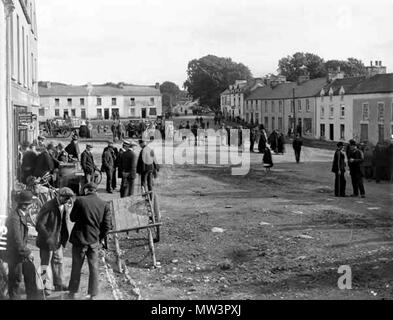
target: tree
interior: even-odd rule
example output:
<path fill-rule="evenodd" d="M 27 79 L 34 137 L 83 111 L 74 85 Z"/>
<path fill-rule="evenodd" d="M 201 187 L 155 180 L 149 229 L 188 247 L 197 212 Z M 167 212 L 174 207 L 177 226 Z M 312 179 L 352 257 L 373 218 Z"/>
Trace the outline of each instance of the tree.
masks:
<path fill-rule="evenodd" d="M 210 109 L 214 111 L 218 111 L 220 107 L 220 94 L 224 91 L 237 80 L 248 80 L 252 78 L 252 75 L 248 67 L 241 63 L 237 63 L 228 58 L 219 57 L 212 55 L 208 55 L 199 59 L 195 59 L 189 62 L 187 71 L 188 79 L 185 81 L 184 86 L 192 97 L 194 101 L 198 99 L 201 106 L 205 109 Z"/>
<path fill-rule="evenodd" d="M 163 106 L 167 111 L 171 111 L 173 106 L 176 104 L 176 96 L 180 93 L 180 89 L 179 88 L 175 83 L 169 81 L 165 81 L 160 87 L 160 90 L 162 94 L 162 102 Z"/>
<path fill-rule="evenodd" d="M 341 60 L 331 60 L 327 61 L 325 65 L 327 70 L 331 69 L 336 71 L 339 66 L 341 68 L 339 69 L 345 73 L 345 77 L 351 77 L 364 76 L 368 73 L 367 72 L 366 68 L 362 61 L 355 58 L 348 58 L 347 61 Z"/>
<path fill-rule="evenodd" d="M 297 52 L 291 56 L 283 57 L 279 62 L 279 67 L 282 75 L 286 76 L 288 81 L 296 81 L 300 75 L 304 75 L 305 71 L 307 71 L 311 79 L 327 76 L 325 65 L 323 59 L 317 55 L 311 53 L 307 53 Z"/>

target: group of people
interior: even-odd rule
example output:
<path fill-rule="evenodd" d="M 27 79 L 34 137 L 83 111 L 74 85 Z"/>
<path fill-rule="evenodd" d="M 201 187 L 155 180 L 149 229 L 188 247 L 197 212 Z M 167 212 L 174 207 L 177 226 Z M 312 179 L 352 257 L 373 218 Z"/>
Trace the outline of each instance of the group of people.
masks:
<path fill-rule="evenodd" d="M 39 249 L 40 262 L 41 268 L 42 292 L 38 289 L 36 280 L 37 272 L 34 262 L 34 256 L 28 245 L 28 213 L 33 202 L 33 193 L 29 191 L 21 191 L 16 200 L 17 206 L 7 219 L 7 246 L 4 259 L 8 262 L 8 292 L 11 300 L 20 299 L 20 284 L 23 276 L 27 300 L 35 300 L 44 299 L 51 294 L 51 291 L 68 291 L 68 299 L 75 299 L 79 290 L 82 265 L 87 257 L 89 268 L 89 275 L 88 294 L 92 300 L 96 299 L 99 293 L 99 250 L 112 227 L 111 211 L 108 203 L 101 200 L 97 194 L 97 186 L 89 182 L 83 188 L 84 195 L 75 199 L 75 193 L 67 187 L 60 189 L 56 197 L 48 201 L 40 210 L 36 224 L 37 237 L 36 245 Z M 72 265 L 70 281 L 67 286 L 64 281 L 63 258 L 63 251 L 69 241 L 72 245 Z M 50 285 L 49 266 L 50 264 L 53 276 L 53 286 Z M 69 216 L 70 221 L 74 223 L 71 233 L 67 221 Z"/>

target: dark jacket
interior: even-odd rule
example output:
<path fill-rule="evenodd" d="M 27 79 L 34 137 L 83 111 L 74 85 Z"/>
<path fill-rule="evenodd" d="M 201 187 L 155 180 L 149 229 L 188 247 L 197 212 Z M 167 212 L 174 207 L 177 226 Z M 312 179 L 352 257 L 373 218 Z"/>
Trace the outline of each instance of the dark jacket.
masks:
<path fill-rule="evenodd" d="M 73 140 L 65 149 L 66 152 L 73 158 L 75 158 L 79 160 L 79 147 Z"/>
<path fill-rule="evenodd" d="M 344 172 L 345 172 L 346 165 L 345 162 L 345 155 L 342 151 L 338 150 L 335 151 L 332 168 L 332 172 L 338 174 L 339 171 Z"/>
<path fill-rule="evenodd" d="M 137 173 L 141 175 L 151 171 L 159 171 L 159 167 L 156 161 L 154 151 L 148 147 L 146 145 L 141 151 L 138 159 L 137 168 Z"/>
<path fill-rule="evenodd" d="M 54 171 L 55 166 L 52 158 L 46 149 L 45 151 L 38 155 L 33 175 L 36 177 L 42 177 L 45 173 Z"/>
<path fill-rule="evenodd" d="M 130 149 L 127 151 L 122 153 L 120 160 L 120 166 L 123 172 L 131 174 L 130 178 L 134 179 L 136 178 L 137 162 L 137 157 L 134 151 Z"/>
<path fill-rule="evenodd" d="M 37 154 L 33 151 L 26 151 L 23 156 L 22 161 L 21 167 L 22 171 L 22 182 L 25 183 L 27 178 L 32 175 L 33 175 L 36 165 L 37 161 Z"/>
<path fill-rule="evenodd" d="M 27 217 L 18 210 L 12 212 L 9 216 L 7 220 L 7 227 L 8 231 L 7 236 L 7 260 L 16 263 L 21 262 L 25 259 L 30 255 L 31 251 L 27 246 L 28 236 L 28 232 Z"/>
<path fill-rule="evenodd" d="M 293 145 L 293 149 L 296 150 L 301 150 L 301 149 L 303 145 L 303 141 L 299 138 L 295 138 L 292 145 Z"/>
<path fill-rule="evenodd" d="M 116 162 L 116 158 L 115 151 L 111 148 L 108 147 L 104 149 L 102 156 L 102 169 L 100 170 L 104 171 L 112 169 L 112 171 L 115 167 Z"/>
<path fill-rule="evenodd" d="M 364 160 L 364 157 L 362 151 L 358 149 L 356 149 L 352 151 L 350 150 L 348 153 L 348 165 L 350 170 L 350 174 L 353 175 L 362 175 L 361 165 Z M 356 160 L 352 163 L 349 162 L 349 159 L 353 159 Z"/>
<path fill-rule="evenodd" d="M 92 154 L 86 150 L 82 153 L 81 158 L 81 165 L 84 172 L 89 174 L 93 174 L 95 170 L 96 166 L 95 167 L 94 159 Z"/>
<path fill-rule="evenodd" d="M 271 152 L 269 148 L 267 148 L 264 150 L 263 163 L 265 167 L 267 166 L 268 167 L 273 167 L 273 161 Z"/>
<path fill-rule="evenodd" d="M 85 246 L 95 244 L 99 242 L 107 236 L 107 234 L 112 228 L 111 212 L 109 203 L 103 201 L 95 194 L 91 194 L 84 197 L 79 197 L 75 202 L 70 217 L 71 222 L 75 222 L 70 238 L 70 242 L 74 245 L 79 246 Z"/>
<path fill-rule="evenodd" d="M 36 244 L 38 248 L 46 250 L 54 251 L 58 249 L 62 246 L 65 247 L 69 238 L 69 234 L 66 217 L 66 212 L 61 213 L 59 209 L 59 203 L 56 197 L 45 204 L 41 209 L 38 216 L 36 225 L 36 229 L 38 233 Z"/>

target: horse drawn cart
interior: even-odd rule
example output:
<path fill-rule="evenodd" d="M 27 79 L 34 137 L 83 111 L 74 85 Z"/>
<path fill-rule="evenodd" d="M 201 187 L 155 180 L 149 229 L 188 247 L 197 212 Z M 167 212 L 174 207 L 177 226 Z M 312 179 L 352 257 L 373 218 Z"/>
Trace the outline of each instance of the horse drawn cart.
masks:
<path fill-rule="evenodd" d="M 78 131 L 82 123 L 81 119 L 77 118 L 69 118 L 65 119 L 59 118 L 54 119 L 45 121 L 46 122 L 40 122 L 40 131 L 42 131 L 42 135 L 48 138 L 68 138 L 74 132 L 78 133 Z"/>

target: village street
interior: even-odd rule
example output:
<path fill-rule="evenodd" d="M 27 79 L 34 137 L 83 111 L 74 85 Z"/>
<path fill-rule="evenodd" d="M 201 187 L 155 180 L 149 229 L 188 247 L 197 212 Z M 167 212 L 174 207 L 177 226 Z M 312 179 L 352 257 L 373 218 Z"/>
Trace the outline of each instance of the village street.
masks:
<path fill-rule="evenodd" d="M 159 199 L 162 217 L 161 240 L 156 246 L 156 254 L 161 266 L 153 270 L 147 243 L 131 241 L 134 235 L 121 239 L 121 246 L 129 278 L 115 273 L 117 291 L 128 299 L 346 299 L 370 299 L 393 298 L 392 229 L 392 215 L 391 211 L 393 191 L 392 184 L 386 183 L 365 182 L 367 198 L 333 198 L 333 186 L 334 176 L 331 172 L 332 151 L 304 147 L 301 163 L 296 165 L 291 145 L 286 145 L 287 152 L 283 155 L 274 155 L 274 167 L 268 175 L 261 163 L 261 154 L 251 154 L 251 167 L 249 173 L 243 176 L 232 176 L 229 166 L 211 165 L 163 165 L 155 186 Z M 341 265 L 350 265 L 352 272 L 352 290 L 341 291 L 337 285 L 339 277 L 338 270 Z M 105 193 L 105 177 L 100 186 L 100 194 L 105 201 L 120 197 L 118 190 L 112 195 Z M 96 142 L 93 151 L 98 165 L 105 143 Z M 347 174 L 347 195 L 353 194 L 350 179 Z M 110 286 L 103 280 L 104 296 L 109 296 Z M 110 251 L 107 256 L 113 256 L 114 243 L 110 242 Z M 139 239 L 146 233 L 135 234 Z"/>

